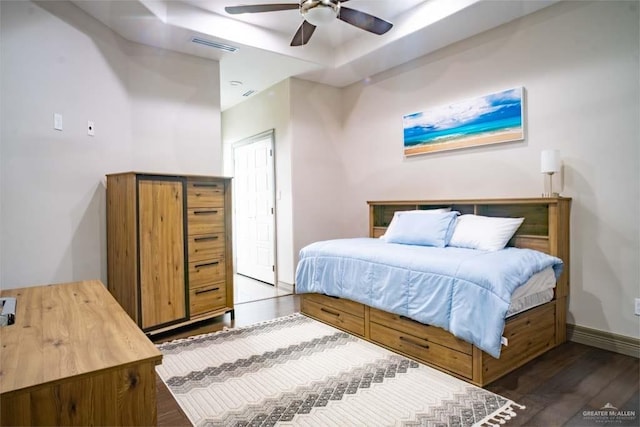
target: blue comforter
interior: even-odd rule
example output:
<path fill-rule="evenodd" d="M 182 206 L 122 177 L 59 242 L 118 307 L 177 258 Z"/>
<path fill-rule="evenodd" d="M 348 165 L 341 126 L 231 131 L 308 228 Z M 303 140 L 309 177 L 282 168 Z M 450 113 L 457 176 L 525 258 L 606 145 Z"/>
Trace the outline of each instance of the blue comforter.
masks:
<path fill-rule="evenodd" d="M 411 318 L 422 323 L 438 326 L 475 345 L 494 357 L 499 358 L 506 314 L 514 290 L 535 274 L 551 265 L 558 279 L 563 267 L 561 259 L 533 250 L 512 248 L 491 252 L 451 247 L 440 248 L 389 243 L 373 238 L 355 238 L 316 242 L 301 249 L 296 274 L 296 292 L 301 293 L 321 293 L 353 300 L 382 310 Z"/>

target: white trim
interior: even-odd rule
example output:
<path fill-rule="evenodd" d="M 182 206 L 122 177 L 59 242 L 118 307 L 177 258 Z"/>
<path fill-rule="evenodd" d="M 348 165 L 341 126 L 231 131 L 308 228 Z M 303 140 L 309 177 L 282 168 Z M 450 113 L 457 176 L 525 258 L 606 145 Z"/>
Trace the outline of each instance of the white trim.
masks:
<path fill-rule="evenodd" d="M 231 161 L 232 175 L 235 176 L 235 149 L 239 147 L 251 144 L 255 142 L 270 138 L 270 155 L 273 159 L 272 164 L 272 189 L 271 200 L 273 215 L 272 219 L 273 223 L 273 284 L 278 288 L 278 262 L 277 239 L 277 196 L 276 162 L 275 139 L 275 129 L 271 129 L 232 143 L 231 146 Z M 234 274 L 237 274 L 236 268 L 237 264 L 235 245 L 235 239 L 233 243 L 234 253 Z M 234 219 L 233 223 L 235 228 L 235 207 L 232 215 Z M 234 230 L 233 236 L 237 235 Z"/>

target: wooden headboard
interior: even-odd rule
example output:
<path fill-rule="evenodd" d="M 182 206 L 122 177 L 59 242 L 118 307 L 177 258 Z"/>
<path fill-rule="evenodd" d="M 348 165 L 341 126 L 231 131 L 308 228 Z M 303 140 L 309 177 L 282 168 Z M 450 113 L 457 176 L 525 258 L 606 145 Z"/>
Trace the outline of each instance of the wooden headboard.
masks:
<path fill-rule="evenodd" d="M 370 213 L 369 224 L 369 237 L 379 237 L 384 233 L 396 211 L 419 210 L 448 207 L 463 214 L 472 214 L 496 217 L 521 217 L 525 218 L 523 222 L 508 245 L 523 248 L 529 248 L 544 252 L 562 259 L 565 265 L 561 276 L 556 287 L 556 298 L 565 298 L 569 291 L 569 224 L 571 199 L 562 197 L 548 198 L 490 199 L 446 200 L 392 201 L 368 201 Z"/>

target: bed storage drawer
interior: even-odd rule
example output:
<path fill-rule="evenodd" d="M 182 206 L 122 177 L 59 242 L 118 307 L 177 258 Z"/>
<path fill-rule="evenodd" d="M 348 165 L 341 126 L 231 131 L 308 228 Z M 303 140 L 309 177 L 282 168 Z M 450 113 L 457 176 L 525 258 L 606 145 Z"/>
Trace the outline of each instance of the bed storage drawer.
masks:
<path fill-rule="evenodd" d="M 317 319 L 334 326 L 360 336 L 364 336 L 365 327 L 364 322 L 364 317 L 360 317 L 342 310 L 314 302 L 312 298 L 308 298 L 309 295 L 304 295 L 302 299 L 302 312 Z M 363 313 L 364 311 L 364 307 L 362 307 Z"/>
<path fill-rule="evenodd" d="M 513 366 L 519 366 L 550 349 L 555 346 L 555 303 L 548 303 L 517 315 L 507 321 L 503 334 L 508 341 L 508 346 L 502 346 L 500 358 L 496 359 L 483 352 L 482 363 L 483 377 L 487 383 L 514 369 Z"/>
<path fill-rule="evenodd" d="M 358 317 L 364 317 L 365 305 L 346 299 L 320 294 L 304 294 L 304 299 L 320 304 L 332 309 L 348 313 Z"/>
<path fill-rule="evenodd" d="M 421 339 L 421 340 L 433 342 L 470 355 L 472 354 L 472 344 L 457 338 L 450 333 L 441 328 L 424 324 L 402 316 L 385 312 L 370 307 L 370 321 L 412 335 Z"/>
<path fill-rule="evenodd" d="M 429 364 L 435 365 L 462 376 L 471 379 L 472 377 L 472 356 L 415 336 L 410 334 L 386 327 L 376 323 L 371 323 L 370 328 L 371 340 L 399 352 L 422 361 Z"/>

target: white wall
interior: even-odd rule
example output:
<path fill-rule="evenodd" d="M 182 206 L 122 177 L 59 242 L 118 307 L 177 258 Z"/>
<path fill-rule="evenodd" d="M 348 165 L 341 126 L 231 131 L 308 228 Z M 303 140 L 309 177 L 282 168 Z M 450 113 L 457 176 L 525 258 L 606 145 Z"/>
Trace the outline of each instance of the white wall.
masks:
<path fill-rule="evenodd" d="M 293 223 L 294 254 L 296 264 L 300 249 L 307 244 L 315 241 L 341 237 L 350 234 L 345 228 L 342 207 L 348 198 L 353 196 L 353 188 L 345 187 L 348 164 L 341 162 L 340 154 L 345 143 L 342 133 L 342 119 L 341 90 L 325 85 L 291 78 L 291 113 L 293 142 L 292 147 Z"/>
<path fill-rule="evenodd" d="M 344 91 L 342 101 L 344 121 L 338 153 L 346 179 L 336 188 L 342 192 L 340 211 L 346 220 L 345 235 L 366 235 L 368 220 L 366 200 L 540 196 L 544 182 L 539 170 L 540 151 L 547 148 L 559 148 L 565 167 L 562 194 L 573 198 L 572 210 L 570 323 L 632 337 L 640 337 L 640 319 L 633 315 L 633 299 L 640 296 L 640 164 L 639 15 L 637 2 L 597 2 L 563 2 L 524 18 L 454 45 L 372 78 L 370 82 L 352 85 Z M 516 86 L 526 87 L 526 141 L 402 158 L 402 115 Z M 317 171 L 316 182 L 332 179 L 334 170 Z"/>
<path fill-rule="evenodd" d="M 106 283 L 106 220 L 104 174 L 129 170 L 152 172 L 221 174 L 219 63 L 127 42 L 69 2 L 43 2 L 39 3 L 2 1 L 0 5 L 0 126 L 0 287 L 7 288 L 98 278 Z M 53 130 L 53 113 L 63 114 L 63 131 Z M 86 129 L 88 119 L 95 122 L 96 137 L 88 137 Z"/>
<path fill-rule="evenodd" d="M 222 117 L 224 164 L 224 171 L 225 175 L 233 176 L 233 144 L 242 140 L 274 128 L 275 148 L 275 181 L 277 195 L 276 210 L 277 272 L 279 282 L 294 284 L 294 259 L 293 242 L 291 153 L 292 149 L 292 136 L 290 110 L 290 80 L 285 80 L 237 105 L 224 111 Z"/>

